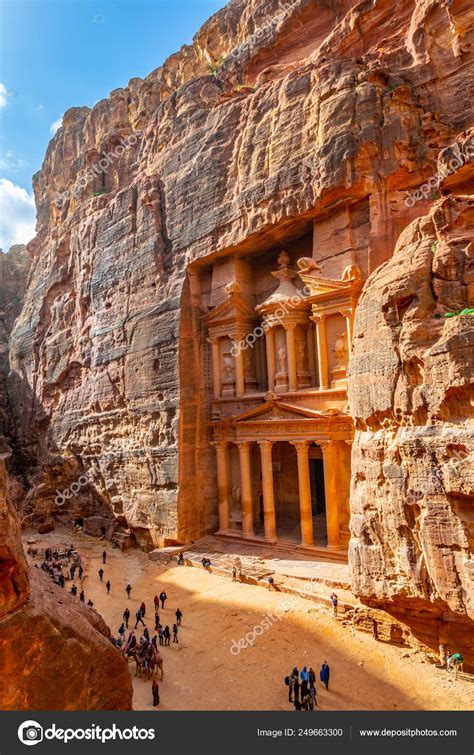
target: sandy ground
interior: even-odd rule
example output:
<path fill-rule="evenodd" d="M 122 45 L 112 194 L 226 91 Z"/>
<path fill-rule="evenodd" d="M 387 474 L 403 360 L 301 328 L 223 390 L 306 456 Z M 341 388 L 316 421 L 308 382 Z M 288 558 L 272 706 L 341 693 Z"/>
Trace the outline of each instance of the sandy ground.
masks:
<path fill-rule="evenodd" d="M 369 636 L 343 626 L 320 607 L 303 599 L 232 581 L 198 568 L 156 565 L 144 553 L 136 550 L 120 552 L 93 538 L 52 532 L 43 539 L 49 545 L 72 541 L 81 554 L 85 567 L 83 585 L 87 601 L 90 597 L 116 636 L 127 604 L 133 618 L 142 600 L 146 603 L 148 626 L 151 634 L 154 627 L 153 597 L 164 589 L 169 596 L 165 609 L 160 611 L 161 624 L 172 627 L 176 607 L 184 614 L 178 643 L 160 649 L 164 659 L 164 680 L 160 684 L 161 710 L 291 710 L 284 678 L 294 666 L 311 665 L 317 673 L 317 706 L 323 710 L 425 710 L 472 709 L 474 705 L 474 684 L 453 678 L 426 661 L 420 654 L 378 642 Z M 134 709 L 151 710 L 151 682 L 133 677 Z M 331 667 L 329 691 L 319 682 L 319 668 L 325 659 Z M 108 555 L 103 584 L 98 577 L 104 546 Z M 253 643 L 239 650 L 238 643 L 248 634 Z M 132 586 L 131 600 L 127 600 L 124 588 L 129 581 Z M 105 584 L 109 578 L 112 592 L 107 596 Z M 134 675 L 134 664 L 129 665 Z"/>

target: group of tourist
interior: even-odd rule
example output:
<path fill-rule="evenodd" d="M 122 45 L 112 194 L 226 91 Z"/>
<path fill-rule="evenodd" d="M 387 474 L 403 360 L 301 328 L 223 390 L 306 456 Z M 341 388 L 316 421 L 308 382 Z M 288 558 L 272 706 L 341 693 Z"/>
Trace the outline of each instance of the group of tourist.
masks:
<path fill-rule="evenodd" d="M 296 711 L 306 710 L 305 711 L 313 710 L 317 706 L 316 675 L 312 667 L 304 666 L 300 673 L 296 665 L 290 674 L 285 677 L 285 683 L 288 688 L 288 696 L 289 702 L 293 702 Z M 326 660 L 324 661 L 319 674 L 321 681 L 328 691 L 329 688 L 330 668 Z"/>

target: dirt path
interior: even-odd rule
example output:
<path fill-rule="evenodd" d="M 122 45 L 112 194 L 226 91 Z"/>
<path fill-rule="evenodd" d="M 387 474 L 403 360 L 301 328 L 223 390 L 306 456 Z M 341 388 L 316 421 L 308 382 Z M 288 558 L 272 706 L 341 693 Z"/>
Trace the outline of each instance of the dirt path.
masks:
<path fill-rule="evenodd" d="M 474 707 L 473 685 L 450 677 L 422 659 L 420 655 L 375 641 L 372 637 L 343 627 L 319 607 L 302 599 L 265 590 L 260 587 L 235 583 L 197 568 L 156 565 L 141 551 L 120 552 L 105 545 L 108 555 L 103 584 L 98 576 L 104 544 L 92 538 L 74 535 L 72 539 L 85 562 L 84 590 L 116 636 L 127 604 L 133 618 L 142 600 L 146 603 L 148 625 L 151 635 L 154 627 L 153 597 L 164 589 L 169 597 L 165 610 L 160 611 L 161 624 L 172 626 L 177 606 L 184 614 L 178 643 L 160 649 L 164 658 L 165 677 L 160 687 L 161 710 L 291 710 L 283 677 L 295 666 L 312 665 L 318 677 L 317 694 L 318 705 L 321 710 L 404 709 L 469 709 Z M 134 678 L 134 709 L 141 710 L 151 709 L 151 682 Z M 332 669 L 329 692 L 319 681 L 319 668 L 325 659 Z M 70 534 L 60 538 L 58 533 L 51 533 L 48 544 L 71 540 Z M 239 651 L 238 642 L 248 635 L 253 644 Z M 134 588 L 129 602 L 124 589 L 128 581 Z M 108 578 L 111 582 L 111 595 L 107 595 L 105 584 Z"/>

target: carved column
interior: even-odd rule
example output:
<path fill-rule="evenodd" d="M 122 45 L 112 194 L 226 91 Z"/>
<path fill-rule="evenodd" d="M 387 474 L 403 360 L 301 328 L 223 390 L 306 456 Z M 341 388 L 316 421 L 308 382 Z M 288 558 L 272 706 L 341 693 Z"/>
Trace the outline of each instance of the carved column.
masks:
<path fill-rule="evenodd" d="M 219 532 L 226 532 L 229 528 L 229 487 L 228 464 L 228 441 L 214 442 L 216 450 L 217 469 L 218 503 L 219 525 Z"/>
<path fill-rule="evenodd" d="M 317 340 L 318 366 L 320 385 L 320 389 L 326 389 L 330 388 L 329 379 L 326 331 L 325 315 L 316 315 L 314 318 L 316 324 Z"/>
<path fill-rule="evenodd" d="M 241 492 L 242 522 L 242 532 L 243 536 L 253 537 L 254 533 L 253 526 L 253 511 L 252 488 L 251 469 L 250 446 L 250 441 L 242 441 L 237 443 L 239 451 L 240 470 Z"/>
<path fill-rule="evenodd" d="M 288 387 L 289 391 L 294 391 L 298 389 L 297 372 L 297 366 L 295 342 L 295 327 L 292 323 L 284 325 L 286 337 L 286 342 L 288 366 Z"/>
<path fill-rule="evenodd" d="M 348 351 L 348 355 L 350 356 L 352 343 L 353 329 L 352 312 L 346 310 L 339 313 L 345 318 L 347 334 Z"/>
<path fill-rule="evenodd" d="M 214 337 L 207 340 L 210 342 L 212 350 L 212 360 L 213 382 L 213 394 L 215 399 L 221 398 L 221 374 L 220 351 L 220 340 L 218 337 Z"/>
<path fill-rule="evenodd" d="M 243 338 L 239 333 L 233 343 L 236 353 L 234 359 L 235 359 L 236 375 L 236 396 L 243 396 L 245 392 L 245 375 L 244 356 L 240 345 Z"/>
<path fill-rule="evenodd" d="M 313 545 L 314 541 L 311 493 L 309 465 L 308 447 L 309 445 L 308 441 L 296 441 L 291 444 L 295 446 L 297 454 L 299 495 L 301 534 L 302 540 L 301 545 Z"/>
<path fill-rule="evenodd" d="M 274 331 L 271 327 L 265 330 L 266 353 L 268 381 L 268 391 L 274 391 L 275 387 L 275 342 Z"/>
<path fill-rule="evenodd" d="M 257 441 L 260 448 L 263 492 L 264 520 L 265 539 L 274 542 L 276 539 L 276 523 L 275 508 L 273 479 L 272 450 L 273 442 L 268 440 Z"/>
<path fill-rule="evenodd" d="M 339 491 L 338 489 L 339 479 L 337 443 L 331 440 L 319 443 L 323 452 L 324 482 L 325 490 L 326 518 L 328 549 L 340 549 L 340 543 L 339 504 Z"/>
<path fill-rule="evenodd" d="M 313 329 L 310 325 L 306 330 L 307 351 L 308 357 L 308 367 L 311 377 L 311 385 L 314 386 L 316 385 L 315 353 L 314 346 L 314 334 Z"/>

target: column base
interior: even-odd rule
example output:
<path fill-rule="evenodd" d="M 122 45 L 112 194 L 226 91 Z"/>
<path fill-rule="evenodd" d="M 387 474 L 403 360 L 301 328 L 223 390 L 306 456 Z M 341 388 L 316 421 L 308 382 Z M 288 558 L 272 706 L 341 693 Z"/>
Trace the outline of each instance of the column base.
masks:
<path fill-rule="evenodd" d="M 343 550 L 343 546 L 341 544 L 335 545 L 331 545 L 327 544 L 326 546 L 327 550 L 335 551 L 339 551 Z"/>

